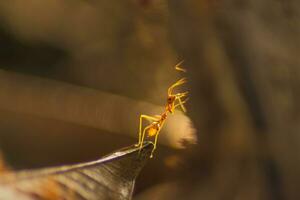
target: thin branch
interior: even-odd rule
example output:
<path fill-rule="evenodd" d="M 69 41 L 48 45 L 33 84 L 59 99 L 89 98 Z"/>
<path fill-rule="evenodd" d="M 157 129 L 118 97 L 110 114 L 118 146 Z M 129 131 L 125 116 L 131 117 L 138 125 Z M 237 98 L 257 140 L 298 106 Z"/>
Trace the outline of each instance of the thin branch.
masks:
<path fill-rule="evenodd" d="M 59 120 L 87 126 L 108 131 L 113 133 L 126 134 L 137 139 L 138 129 L 138 121 L 140 113 L 146 113 L 151 115 L 160 114 L 165 108 L 145 102 L 135 100 L 121 96 L 100 91 L 53 80 L 27 75 L 23 75 L 3 70 L 0 70 L 0 109 L 29 114 L 41 117 Z M 192 123 L 188 117 L 179 112 L 169 119 L 159 141 L 164 144 L 172 147 L 179 148 L 183 147 L 181 142 L 195 143 L 196 138 Z"/>

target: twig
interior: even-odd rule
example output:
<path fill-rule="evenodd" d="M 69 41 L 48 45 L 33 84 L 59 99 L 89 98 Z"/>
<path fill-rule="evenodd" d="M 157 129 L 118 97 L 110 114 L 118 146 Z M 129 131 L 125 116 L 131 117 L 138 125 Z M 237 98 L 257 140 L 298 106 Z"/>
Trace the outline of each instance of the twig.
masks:
<path fill-rule="evenodd" d="M 109 131 L 110 132 L 129 135 L 137 139 L 138 129 L 138 121 L 140 113 L 158 114 L 165 108 L 148 103 L 92 89 L 52 80 L 28 75 L 23 75 L 3 70 L 0 70 L 0 109 L 29 114 L 41 117 L 59 120 Z M 196 139 L 195 132 L 192 124 L 189 118 L 181 113 L 178 113 L 171 117 L 159 141 L 166 145 L 177 148 L 183 147 L 181 142 L 195 143 Z"/>

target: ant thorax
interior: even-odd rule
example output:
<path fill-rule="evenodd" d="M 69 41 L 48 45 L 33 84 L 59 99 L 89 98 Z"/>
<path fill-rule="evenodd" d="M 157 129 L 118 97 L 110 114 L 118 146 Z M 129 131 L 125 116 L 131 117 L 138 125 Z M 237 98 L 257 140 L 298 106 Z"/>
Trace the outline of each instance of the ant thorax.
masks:
<path fill-rule="evenodd" d="M 175 95 L 169 95 L 167 99 L 167 101 L 166 110 L 171 113 L 173 113 L 174 108 L 174 104 L 176 97 Z"/>
<path fill-rule="evenodd" d="M 162 121 L 166 119 L 167 117 L 167 113 L 163 113 L 161 116 L 161 117 L 160 121 Z"/>
<path fill-rule="evenodd" d="M 170 104 L 167 104 L 166 107 L 166 111 L 172 113 L 173 113 L 174 109 L 174 102 Z"/>

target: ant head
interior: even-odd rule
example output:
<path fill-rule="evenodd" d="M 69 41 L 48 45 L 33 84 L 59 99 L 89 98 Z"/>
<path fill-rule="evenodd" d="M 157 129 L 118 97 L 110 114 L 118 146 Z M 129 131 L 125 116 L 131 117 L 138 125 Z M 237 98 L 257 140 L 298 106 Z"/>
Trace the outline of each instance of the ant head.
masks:
<path fill-rule="evenodd" d="M 168 95 L 167 102 L 168 104 L 172 104 L 175 100 L 176 97 L 172 95 L 170 95 L 169 97 Z"/>

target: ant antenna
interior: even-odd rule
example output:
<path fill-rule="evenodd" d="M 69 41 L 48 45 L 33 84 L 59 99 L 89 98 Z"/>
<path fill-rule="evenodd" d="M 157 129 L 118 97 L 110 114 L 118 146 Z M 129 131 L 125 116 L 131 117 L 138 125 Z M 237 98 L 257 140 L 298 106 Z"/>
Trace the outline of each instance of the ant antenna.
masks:
<path fill-rule="evenodd" d="M 175 69 L 179 71 L 186 72 L 186 69 L 185 69 L 181 67 L 180 67 L 184 61 L 184 60 L 180 61 L 179 63 L 175 65 Z"/>

